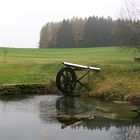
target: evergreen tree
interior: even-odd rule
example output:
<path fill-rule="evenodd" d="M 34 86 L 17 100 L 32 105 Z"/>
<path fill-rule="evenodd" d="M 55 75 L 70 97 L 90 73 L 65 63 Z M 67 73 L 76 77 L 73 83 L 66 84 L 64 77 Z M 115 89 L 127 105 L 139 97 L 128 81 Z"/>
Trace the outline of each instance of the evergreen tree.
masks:
<path fill-rule="evenodd" d="M 75 17 L 70 20 L 65 20 L 65 18 L 62 22 L 58 22 L 54 23 L 53 22 L 49 23 L 42 27 L 40 34 L 40 38 L 39 47 L 42 48 L 60 48 L 85 47 L 106 46 L 119 45 L 123 45 L 139 47 L 140 43 L 140 21 L 138 20 L 134 21 L 126 19 L 126 20 L 122 19 L 114 20 L 113 21 L 111 17 L 105 18 L 92 16 L 94 17 L 84 18 L 86 19 L 77 18 Z"/>
<path fill-rule="evenodd" d="M 72 27 L 70 22 L 68 21 L 70 20 L 63 20 L 61 25 L 58 31 L 57 36 L 57 47 L 60 48 L 69 48 L 73 47 L 73 42 L 72 31 Z"/>

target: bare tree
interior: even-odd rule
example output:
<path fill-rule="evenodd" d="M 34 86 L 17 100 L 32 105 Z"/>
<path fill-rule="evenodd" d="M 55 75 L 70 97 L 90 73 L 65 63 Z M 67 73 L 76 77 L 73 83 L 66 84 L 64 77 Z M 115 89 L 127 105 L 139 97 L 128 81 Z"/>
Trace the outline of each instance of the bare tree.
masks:
<path fill-rule="evenodd" d="M 138 50 L 140 50 L 140 0 L 125 0 L 125 1 L 120 13 L 120 17 L 118 21 L 117 22 L 117 31 L 119 36 L 122 41 L 122 45 L 124 45 L 128 47 L 128 48 L 132 48 Z"/>
<path fill-rule="evenodd" d="M 132 20 L 132 21 L 140 19 L 140 1 L 138 0 L 125 0 L 120 12 L 120 18 L 123 19 Z"/>
<path fill-rule="evenodd" d="M 7 60 L 8 48 L 7 47 L 3 47 L 2 49 L 3 53 L 4 61 L 6 64 Z"/>

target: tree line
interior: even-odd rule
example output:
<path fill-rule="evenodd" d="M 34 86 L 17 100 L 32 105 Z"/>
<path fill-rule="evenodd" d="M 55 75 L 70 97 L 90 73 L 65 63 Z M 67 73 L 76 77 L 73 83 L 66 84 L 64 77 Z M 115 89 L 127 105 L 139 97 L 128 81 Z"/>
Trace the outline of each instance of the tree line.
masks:
<path fill-rule="evenodd" d="M 101 17 L 91 16 L 93 17 L 83 18 L 79 18 L 75 17 L 71 19 L 64 19 L 63 21 L 59 22 L 49 22 L 44 25 L 41 30 L 40 35 L 39 48 L 79 48 L 84 47 L 113 46 L 129 45 L 130 46 L 139 46 L 140 44 L 140 21 L 138 20 L 124 19 L 120 19 L 114 20 L 110 17 L 104 18 L 105 17 Z"/>

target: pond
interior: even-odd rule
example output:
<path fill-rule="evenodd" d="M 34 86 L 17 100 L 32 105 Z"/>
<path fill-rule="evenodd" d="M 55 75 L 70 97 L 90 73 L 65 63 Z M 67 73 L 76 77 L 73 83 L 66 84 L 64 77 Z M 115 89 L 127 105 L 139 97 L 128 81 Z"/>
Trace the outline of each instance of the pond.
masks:
<path fill-rule="evenodd" d="M 30 96 L 24 95 L 26 96 L 13 97 L 15 96 L 4 96 L 0 98 L 0 139 L 3 140 L 54 140 L 92 140 L 90 139 L 99 140 L 139 140 L 140 132 L 140 114 L 136 112 L 132 112 L 132 110 L 140 107 L 129 104 L 115 104 L 98 100 L 92 98 L 86 97 L 78 97 L 74 98 L 58 96 L 50 96 L 46 95 L 36 96 Z M 70 116 L 78 114 L 89 114 L 90 112 L 94 117 L 90 119 L 85 119 L 81 121 L 72 120 L 64 119 L 68 115 Z M 62 118 L 57 116 L 65 116 Z"/>

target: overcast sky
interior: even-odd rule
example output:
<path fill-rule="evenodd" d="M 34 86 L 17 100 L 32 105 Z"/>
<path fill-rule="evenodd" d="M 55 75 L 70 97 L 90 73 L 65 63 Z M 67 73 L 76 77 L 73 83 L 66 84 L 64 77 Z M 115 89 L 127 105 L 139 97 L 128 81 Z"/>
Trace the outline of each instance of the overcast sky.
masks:
<path fill-rule="evenodd" d="M 9 47 L 30 48 L 37 48 L 38 46 L 39 38 L 39 34 L 42 26 L 48 22 L 53 21 L 59 21 L 63 19 L 72 18 L 73 16 L 84 17 L 88 17 L 94 15 L 107 17 L 108 16 L 115 18 L 119 15 L 119 12 L 124 1 L 125 0 L 0 0 L 0 47 Z"/>

